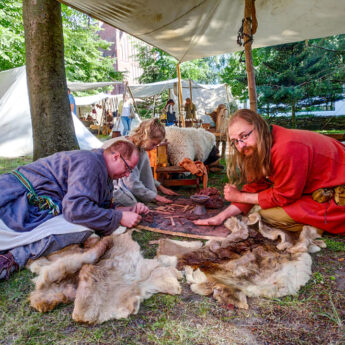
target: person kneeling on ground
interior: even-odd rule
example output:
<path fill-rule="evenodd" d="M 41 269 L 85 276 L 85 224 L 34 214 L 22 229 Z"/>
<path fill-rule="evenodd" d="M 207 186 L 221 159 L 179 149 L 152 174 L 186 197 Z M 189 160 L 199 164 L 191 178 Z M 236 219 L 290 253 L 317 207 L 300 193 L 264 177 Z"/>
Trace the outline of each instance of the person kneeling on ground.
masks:
<path fill-rule="evenodd" d="M 114 197 L 121 205 L 131 205 L 135 203 L 139 200 L 145 203 L 156 201 L 164 203 L 172 203 L 172 200 L 169 199 L 158 194 L 157 189 L 161 192 L 167 195 L 178 195 L 178 194 L 164 186 L 154 179 L 147 152 L 153 149 L 161 143 L 165 137 L 165 128 L 161 122 L 157 119 L 150 119 L 142 122 L 137 129 L 134 130 L 128 138 L 139 150 L 139 161 L 136 167 L 132 170 L 130 175 L 122 178 L 114 182 Z M 104 143 L 103 147 L 106 147 L 117 140 L 119 138 L 114 138 Z"/>
<path fill-rule="evenodd" d="M 234 113 L 229 122 L 228 131 L 229 141 L 233 150 L 229 157 L 228 174 L 231 184 L 225 185 L 224 192 L 225 199 L 233 203 L 229 207 L 214 217 L 207 219 L 195 221 L 196 225 L 217 225 L 223 223 L 227 218 L 241 214 L 247 214 L 254 204 L 258 204 L 261 208 L 260 213 L 264 221 L 274 227 L 291 231 L 301 231 L 304 225 L 310 225 L 325 231 L 337 234 L 345 234 L 345 146 L 336 140 L 320 134 L 303 130 L 286 129 L 275 125 L 269 126 L 259 114 L 247 109 L 242 109 Z M 236 186 L 244 183 L 244 187 L 239 191 Z"/>
<path fill-rule="evenodd" d="M 60 152 L 27 165 L 18 168 L 14 171 L 0 176 L 0 279 L 8 278 L 11 272 L 25 265 L 29 259 L 35 259 L 61 249 L 69 245 L 84 242 L 94 231 L 101 236 L 109 235 L 121 225 L 127 227 L 133 227 L 141 221 L 141 215 L 149 211 L 145 205 L 138 203 L 130 209 L 115 207 L 112 201 L 113 180 L 128 176 L 131 170 L 137 165 L 139 157 L 138 149 L 128 140 L 119 140 L 105 150 L 99 149 L 90 151 L 80 150 Z"/>

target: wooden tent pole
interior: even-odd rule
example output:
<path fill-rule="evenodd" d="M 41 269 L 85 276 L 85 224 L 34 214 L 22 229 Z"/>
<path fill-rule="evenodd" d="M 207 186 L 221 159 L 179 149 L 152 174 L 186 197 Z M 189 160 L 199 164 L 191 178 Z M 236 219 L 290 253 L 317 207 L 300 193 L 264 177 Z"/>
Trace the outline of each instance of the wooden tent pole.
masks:
<path fill-rule="evenodd" d="M 131 89 L 129 85 L 127 85 L 128 90 L 133 101 L 133 104 L 136 112 L 139 116 L 139 114 L 136 102 L 132 93 Z"/>
<path fill-rule="evenodd" d="M 191 104 L 192 102 L 192 88 L 191 79 L 189 79 L 189 86 L 190 94 Z"/>
<path fill-rule="evenodd" d="M 125 81 L 124 86 L 123 99 L 123 103 L 124 101 L 124 100 L 127 90 L 128 85 L 128 81 Z"/>
<path fill-rule="evenodd" d="M 224 84 L 227 86 L 225 86 L 226 88 L 226 96 L 229 108 L 230 106 L 230 102 L 229 91 L 228 84 Z"/>
<path fill-rule="evenodd" d="M 179 117 L 180 121 L 182 117 L 182 126 L 185 127 L 185 120 L 183 115 L 182 114 L 183 101 L 182 97 L 182 93 L 181 76 L 180 69 L 180 65 L 178 62 L 177 67 L 178 85 L 178 93 Z"/>
<path fill-rule="evenodd" d="M 255 33 L 257 25 L 255 14 L 255 7 L 254 0 L 245 0 L 244 19 L 243 27 L 244 39 L 244 44 L 246 63 L 249 97 L 250 105 L 250 109 L 256 112 L 257 110 L 257 98 L 256 91 L 255 76 L 252 57 L 252 51 L 251 47 L 252 45 L 252 41 L 251 37 Z"/>
<path fill-rule="evenodd" d="M 156 99 L 156 95 L 152 96 L 154 97 L 153 108 L 153 119 L 155 117 L 155 113 Z"/>

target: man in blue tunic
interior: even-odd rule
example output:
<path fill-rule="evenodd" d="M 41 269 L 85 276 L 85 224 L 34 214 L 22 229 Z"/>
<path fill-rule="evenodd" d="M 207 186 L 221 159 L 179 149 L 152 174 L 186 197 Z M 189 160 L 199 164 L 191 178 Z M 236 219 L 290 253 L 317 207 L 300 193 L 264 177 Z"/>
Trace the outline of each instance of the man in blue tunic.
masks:
<path fill-rule="evenodd" d="M 19 168 L 11 173 L 0 176 L 0 279 L 7 278 L 12 271 L 24 266 L 29 259 L 34 259 L 60 249 L 68 245 L 83 242 L 94 232 L 100 235 L 109 235 L 121 225 L 125 227 L 132 227 L 138 224 L 141 219 L 140 214 L 149 212 L 145 205 L 139 203 L 131 208 L 115 208 L 112 198 L 113 180 L 127 176 L 137 164 L 139 156 L 138 151 L 134 144 L 126 140 L 119 140 L 105 150 L 99 149 L 88 151 L 84 150 L 60 152 Z"/>

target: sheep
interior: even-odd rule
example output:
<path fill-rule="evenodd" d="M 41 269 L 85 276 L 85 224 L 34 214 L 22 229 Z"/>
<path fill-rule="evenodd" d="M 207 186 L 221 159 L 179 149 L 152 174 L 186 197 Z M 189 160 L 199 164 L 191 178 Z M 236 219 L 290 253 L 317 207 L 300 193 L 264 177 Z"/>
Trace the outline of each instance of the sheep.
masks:
<path fill-rule="evenodd" d="M 184 158 L 188 158 L 194 161 L 196 160 L 204 162 L 206 161 L 216 144 L 216 138 L 214 134 L 203 129 L 189 128 L 181 128 L 172 126 L 166 128 L 166 138 L 168 141 L 168 156 L 170 164 L 174 165 L 178 165 Z"/>

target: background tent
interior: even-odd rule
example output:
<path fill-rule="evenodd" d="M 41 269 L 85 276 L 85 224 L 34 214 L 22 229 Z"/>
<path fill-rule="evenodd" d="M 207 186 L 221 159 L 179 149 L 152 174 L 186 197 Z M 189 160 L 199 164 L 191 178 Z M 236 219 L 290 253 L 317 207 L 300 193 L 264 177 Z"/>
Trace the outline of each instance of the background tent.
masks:
<path fill-rule="evenodd" d="M 191 81 L 192 99 L 193 102 L 196 106 L 198 115 L 213 111 L 218 105 L 223 103 L 226 104 L 233 100 L 228 91 L 226 84 L 209 85 L 201 84 Z M 131 92 L 135 98 L 141 98 L 150 97 L 161 93 L 166 90 L 170 90 L 170 97 L 175 100 L 175 104 L 177 104 L 177 78 L 170 80 L 146 84 L 134 85 L 130 85 Z M 188 80 L 181 80 L 182 88 L 183 101 L 188 97 L 190 98 L 190 85 Z"/>
<path fill-rule="evenodd" d="M 236 41 L 238 32 L 241 26 L 244 15 L 244 0 L 130 0 L 59 0 L 59 1 L 130 34 L 142 40 L 167 52 L 177 58 L 180 62 L 208 56 L 212 56 L 242 50 Z M 345 0 L 256 0 L 255 5 L 258 22 L 258 29 L 255 35 L 253 48 L 268 46 L 345 33 Z"/>
<path fill-rule="evenodd" d="M 102 125 L 103 107 L 105 107 L 110 110 L 111 113 L 118 109 L 118 105 L 123 98 L 123 94 L 115 95 L 111 95 L 103 93 L 99 93 L 99 94 L 81 97 L 75 97 L 76 104 L 77 108 L 77 114 L 80 115 L 86 119 L 88 115 L 92 116 L 96 121 L 98 125 Z M 122 133 L 124 128 L 119 116 L 118 118 L 114 118 L 114 131 L 119 131 Z M 131 121 L 131 130 L 136 128 L 141 124 L 141 120 L 138 114 L 135 114 L 135 118 Z M 102 107 L 97 107 L 96 105 L 100 105 Z M 94 109 L 95 113 L 92 112 Z M 68 87 L 70 84 L 68 82 Z"/>
<path fill-rule="evenodd" d="M 25 67 L 20 67 L 9 70 L 0 72 L 0 157 L 6 157 L 10 158 L 33 154 L 33 149 L 32 128 L 29 102 Z M 90 149 L 100 147 L 103 143 L 90 133 L 77 117 L 73 114 L 73 120 L 77 139 L 81 149 Z"/>

